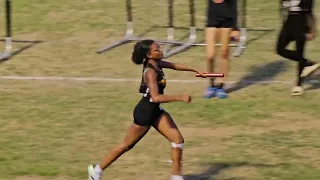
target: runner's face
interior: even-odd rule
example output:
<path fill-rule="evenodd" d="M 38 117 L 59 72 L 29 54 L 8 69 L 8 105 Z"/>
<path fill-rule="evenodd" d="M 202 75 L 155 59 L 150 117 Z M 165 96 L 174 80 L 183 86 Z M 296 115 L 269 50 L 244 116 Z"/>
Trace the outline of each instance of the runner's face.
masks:
<path fill-rule="evenodd" d="M 150 51 L 148 57 L 149 55 L 149 58 L 156 60 L 161 60 L 163 57 L 163 53 L 161 49 L 159 44 L 157 43 L 153 43 L 150 47 Z"/>

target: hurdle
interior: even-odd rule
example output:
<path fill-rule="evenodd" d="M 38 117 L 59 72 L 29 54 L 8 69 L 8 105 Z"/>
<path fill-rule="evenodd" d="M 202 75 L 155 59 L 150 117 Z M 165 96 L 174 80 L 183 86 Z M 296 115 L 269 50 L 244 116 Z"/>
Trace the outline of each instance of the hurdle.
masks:
<path fill-rule="evenodd" d="M 206 46 L 206 43 L 195 43 L 196 41 L 196 34 L 195 13 L 195 9 L 194 0 L 189 0 L 190 18 L 190 24 L 189 37 L 188 41 L 183 43 L 179 42 L 176 42 L 175 45 L 180 45 L 180 46 L 174 49 L 173 49 L 165 54 L 164 58 L 167 58 L 179 53 L 191 47 L 192 46 Z M 241 12 L 241 23 L 239 43 L 230 43 L 229 46 L 232 47 L 236 47 L 235 51 L 233 52 L 233 56 L 238 57 L 243 53 L 244 49 L 246 49 L 246 39 L 247 35 L 246 22 L 246 8 L 247 4 L 246 0 L 242 0 L 242 4 L 240 12 Z M 217 42 L 216 46 L 221 46 L 222 44 Z"/>
<path fill-rule="evenodd" d="M 190 20 L 189 37 L 188 41 L 184 43 L 182 42 L 177 42 L 173 43 L 176 45 L 180 45 L 180 46 L 172 50 L 167 52 L 164 54 L 164 58 L 167 58 L 179 53 L 185 50 L 194 45 L 195 45 L 196 39 L 196 29 L 195 18 L 194 14 L 195 10 L 194 0 L 189 0 L 189 8 Z"/>
<path fill-rule="evenodd" d="M 175 41 L 174 40 L 174 31 L 173 18 L 174 14 L 172 13 L 174 13 L 173 8 L 174 4 L 173 6 L 173 0 L 168 0 L 168 27 L 167 32 L 168 36 L 167 38 L 168 42 L 171 42 L 169 43 L 164 43 L 166 44 L 163 52 L 164 56 L 166 56 L 167 52 L 168 52 L 172 45 Z"/>
<path fill-rule="evenodd" d="M 126 0 L 126 10 L 127 14 L 126 31 L 125 36 L 121 39 L 112 43 L 111 44 L 104 47 L 97 51 L 98 54 L 100 54 L 110 50 L 121 45 L 129 43 L 133 41 L 139 41 L 144 39 L 148 39 L 148 38 L 144 37 L 140 37 L 134 36 L 134 31 L 133 27 L 134 23 L 133 24 L 132 9 L 132 1 L 130 0 Z M 164 55 L 169 50 L 171 46 L 170 44 L 177 44 L 181 43 L 174 40 L 174 35 L 173 14 L 173 0 L 168 0 L 168 11 L 169 16 L 167 32 L 167 39 L 165 40 L 155 40 L 155 41 L 166 45 L 164 51 Z M 150 38 L 149 39 L 153 39 L 154 38 Z"/>
<path fill-rule="evenodd" d="M 11 22 L 11 0 L 5 0 L 5 6 L 6 12 L 5 10 L 5 15 L 6 23 L 5 21 L 6 26 L 5 29 L 6 33 L 5 42 L 5 47 L 4 51 L 0 53 L 0 60 L 8 60 L 11 56 L 12 43 Z"/>

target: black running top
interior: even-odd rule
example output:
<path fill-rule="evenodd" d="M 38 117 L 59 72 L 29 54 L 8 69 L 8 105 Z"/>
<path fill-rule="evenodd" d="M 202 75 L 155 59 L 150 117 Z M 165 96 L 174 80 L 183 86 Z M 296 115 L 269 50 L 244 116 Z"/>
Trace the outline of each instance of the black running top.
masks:
<path fill-rule="evenodd" d="M 295 12 L 305 14 L 312 13 L 312 11 L 314 4 L 314 0 L 282 0 L 282 4 L 283 8 L 287 9 L 290 12 Z"/>
<path fill-rule="evenodd" d="M 143 70 L 141 83 L 140 85 L 139 92 L 148 95 L 149 93 L 149 89 L 144 81 L 144 75 L 147 69 L 150 68 L 155 70 L 157 74 L 157 78 L 158 88 L 159 94 L 164 94 L 164 90 L 166 86 L 166 81 L 165 76 L 163 72 L 161 67 L 159 65 L 159 69 L 158 69 L 151 64 L 146 61 L 143 66 Z"/>

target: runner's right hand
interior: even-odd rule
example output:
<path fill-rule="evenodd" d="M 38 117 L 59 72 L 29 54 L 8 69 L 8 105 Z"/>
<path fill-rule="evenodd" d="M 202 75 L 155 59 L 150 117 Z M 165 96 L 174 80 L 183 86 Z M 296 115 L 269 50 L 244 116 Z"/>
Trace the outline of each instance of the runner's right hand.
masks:
<path fill-rule="evenodd" d="M 192 99 L 190 95 L 184 94 L 183 96 L 182 94 L 182 98 L 181 96 L 182 101 L 186 103 L 190 103 Z"/>

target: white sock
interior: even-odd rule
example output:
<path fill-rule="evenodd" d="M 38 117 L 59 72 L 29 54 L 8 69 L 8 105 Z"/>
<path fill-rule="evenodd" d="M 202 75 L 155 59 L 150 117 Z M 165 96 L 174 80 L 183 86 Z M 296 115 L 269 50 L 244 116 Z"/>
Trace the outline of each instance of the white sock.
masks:
<path fill-rule="evenodd" d="M 97 164 L 94 168 L 95 173 L 99 175 L 101 175 L 103 171 L 102 169 L 101 169 L 99 164 Z"/>
<path fill-rule="evenodd" d="M 183 180 L 183 177 L 179 175 L 171 175 L 171 176 L 170 180 Z"/>

